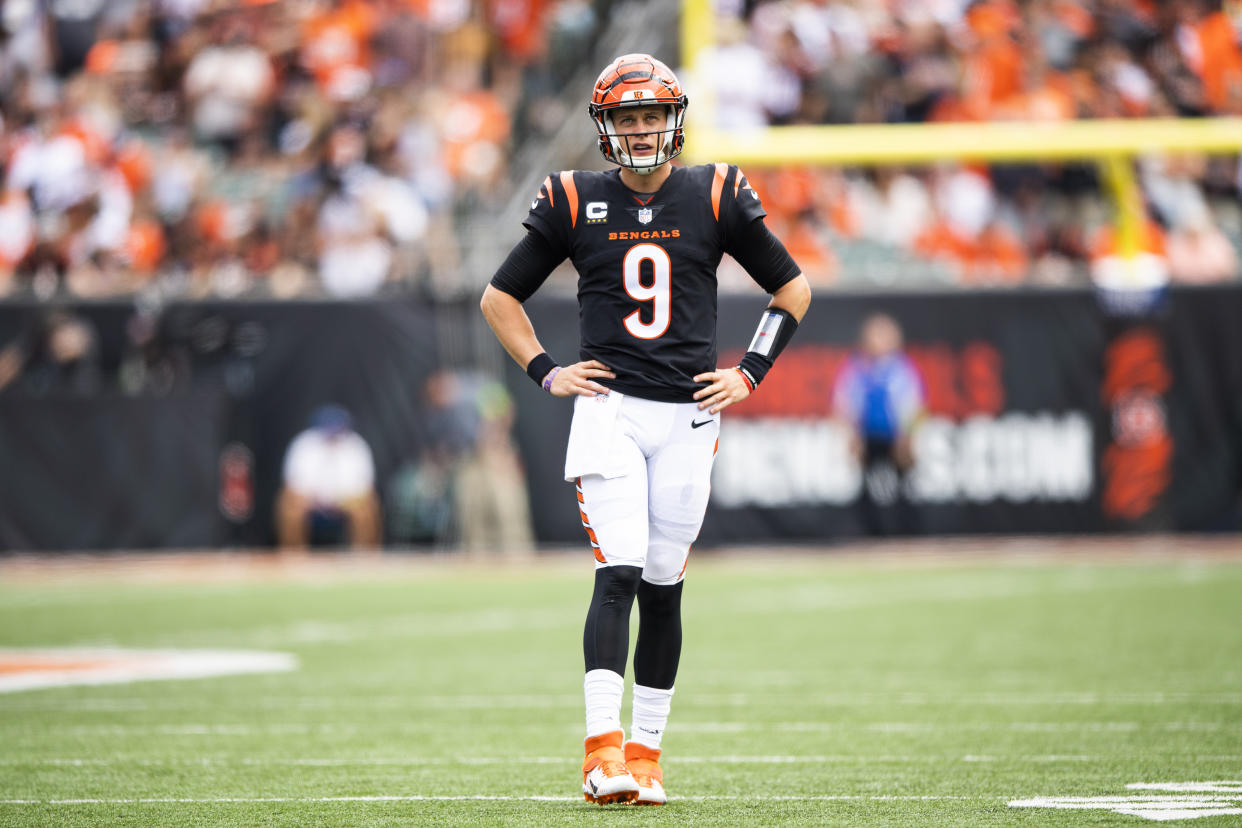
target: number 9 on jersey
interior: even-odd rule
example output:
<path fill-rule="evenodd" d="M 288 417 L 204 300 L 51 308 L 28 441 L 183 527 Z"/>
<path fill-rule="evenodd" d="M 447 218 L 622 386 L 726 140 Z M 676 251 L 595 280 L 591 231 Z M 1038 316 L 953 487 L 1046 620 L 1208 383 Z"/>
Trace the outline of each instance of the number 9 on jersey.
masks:
<path fill-rule="evenodd" d="M 657 244 L 644 243 L 633 246 L 626 254 L 622 264 L 624 285 L 629 296 L 641 302 L 652 302 L 650 321 L 643 322 L 641 309 L 636 310 L 624 318 L 625 329 L 634 337 L 642 339 L 654 339 L 663 335 L 668 328 L 671 318 L 671 262 L 667 252 Z M 643 261 L 651 262 L 652 279 L 649 285 L 644 285 L 641 276 Z"/>

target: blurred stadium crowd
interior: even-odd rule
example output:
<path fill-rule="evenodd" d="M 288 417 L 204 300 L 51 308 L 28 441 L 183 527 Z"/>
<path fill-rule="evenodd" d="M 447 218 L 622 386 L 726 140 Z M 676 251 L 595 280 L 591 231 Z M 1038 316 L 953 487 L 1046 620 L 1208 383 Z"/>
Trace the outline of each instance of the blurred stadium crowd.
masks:
<path fill-rule="evenodd" d="M 455 231 L 460 217 L 504 195 L 507 148 L 517 137 L 538 134 L 560 115 L 547 103 L 557 90 L 552 80 L 580 58 L 608 4 L 583 0 L 281 0 L 82 0 L 78 3 L 6 0 L 0 4 L 0 156 L 4 171 L 0 210 L 0 295 L 99 297 L 155 289 L 168 298 L 313 295 L 364 296 L 395 285 L 430 288 L 457 279 Z"/>
<path fill-rule="evenodd" d="M 614 4 L 607 0 L 5 0 L 0 3 L 0 296 L 97 297 L 153 292 L 163 298 L 361 296 L 402 289 L 439 297 L 471 291 L 491 274 L 462 272 L 475 215 L 498 211 L 521 173 L 508 168 L 516 145 L 545 138 L 581 105 L 582 92 L 561 85 L 589 57 Z M 732 128 L 769 124 L 1186 116 L 1242 113 L 1242 0 L 767 0 L 720 0 L 720 42 L 710 65 L 729 67 L 687 83 L 721 84 L 719 124 Z M 1073 284 L 1085 280 L 1089 261 L 1112 250 L 1109 210 L 1092 165 L 944 166 L 930 168 L 749 170 L 779 233 L 816 283 L 826 285 L 943 283 L 948 285 Z M 1175 281 L 1236 280 L 1242 230 L 1237 159 L 1182 156 L 1144 159 L 1140 169 L 1151 217 L 1144 246 L 1165 258 Z"/>
<path fill-rule="evenodd" d="M 717 80 L 718 126 L 740 130 L 765 125 L 1182 117 L 1242 114 L 1242 2 L 1235 0 L 887 0 L 745 2 L 721 0 L 727 12 L 707 76 Z M 932 169 L 783 169 L 762 177 L 749 170 L 781 235 L 820 283 L 912 280 L 918 274 L 961 285 L 1070 284 L 1086 279 L 1088 262 L 1115 249 L 1109 212 L 1092 165 L 945 166 Z M 1139 172 L 1151 215 L 1143 248 L 1165 258 L 1174 281 L 1207 282 L 1237 279 L 1242 233 L 1239 159 L 1183 156 L 1142 159 Z"/>

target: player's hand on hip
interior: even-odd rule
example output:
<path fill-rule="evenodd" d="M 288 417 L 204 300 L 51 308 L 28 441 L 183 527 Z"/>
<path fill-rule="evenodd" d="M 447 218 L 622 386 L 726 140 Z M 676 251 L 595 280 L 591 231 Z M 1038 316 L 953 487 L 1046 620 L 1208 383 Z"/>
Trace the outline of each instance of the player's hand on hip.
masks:
<path fill-rule="evenodd" d="M 697 382 L 706 382 L 711 383 L 693 394 L 699 409 L 711 408 L 709 413 L 714 414 L 733 404 L 746 399 L 752 392 L 739 371 L 735 368 L 725 368 L 697 375 L 693 379 Z"/>
<path fill-rule="evenodd" d="M 594 380 L 598 378 L 615 378 L 615 373 L 602 363 L 596 360 L 589 360 L 561 367 L 553 379 L 550 390 L 554 396 L 565 397 L 576 395 L 589 396 L 609 393 L 609 389 Z"/>

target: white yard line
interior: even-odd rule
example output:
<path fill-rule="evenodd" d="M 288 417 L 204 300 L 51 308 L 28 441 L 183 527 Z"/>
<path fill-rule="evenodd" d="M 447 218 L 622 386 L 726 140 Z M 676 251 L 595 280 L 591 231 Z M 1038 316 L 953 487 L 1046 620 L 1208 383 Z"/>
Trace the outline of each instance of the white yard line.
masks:
<path fill-rule="evenodd" d="M 761 695 L 742 692 L 718 693 L 689 693 L 677 703 L 684 707 L 783 705 L 860 707 L 865 706 L 1085 706 L 1115 704 L 1153 705 L 1201 703 L 1242 706 L 1242 692 L 1136 691 L 1098 692 L 1094 691 L 1037 693 L 1019 692 L 934 693 L 893 691 L 856 693 L 782 692 Z M 361 705 L 371 709 L 543 709 L 580 706 L 581 694 L 526 694 L 401 695 L 340 697 L 332 696 L 275 696 L 237 700 L 248 709 L 346 709 Z M 196 709 L 209 705 L 215 710 L 231 700 L 215 698 L 166 698 L 124 697 L 81 699 L 14 697 L 0 699 L 0 711 L 135 712 Z"/>
<path fill-rule="evenodd" d="M 1175 732 L 1218 733 L 1242 730 L 1242 723 L 1220 722 L 1179 722 L 1143 724 L 1130 722 L 978 722 L 961 724 L 928 722 L 859 722 L 785 721 L 781 722 L 681 721 L 674 725 L 676 732 L 688 734 L 727 735 L 749 733 L 820 734 L 864 732 L 892 736 L 962 732 L 985 733 L 1096 733 Z M 404 721 L 376 720 L 361 722 L 281 722 L 256 725 L 243 723 L 191 722 L 156 724 L 74 724 L 59 722 L 40 723 L 40 731 L 79 736 L 234 736 L 245 737 L 287 734 L 350 734 L 376 731 L 424 734 L 458 732 L 462 725 L 436 720 L 412 719 Z M 30 722 L 19 721 L 0 725 L 0 732 L 26 729 Z M 548 723 L 529 723 L 509 728 L 514 730 L 547 729 Z M 562 728 L 576 733 L 581 727 L 576 723 Z"/>
<path fill-rule="evenodd" d="M 132 767 L 225 767 L 248 766 L 350 767 L 480 766 L 521 764 L 576 765 L 580 761 L 572 756 L 484 757 L 459 756 L 455 757 L 416 757 L 234 758 L 154 759 L 141 757 L 79 758 L 0 758 L 0 766 Z M 971 763 L 1029 762 L 1066 763 L 1117 760 L 1117 755 L 1043 754 L 919 754 L 884 754 L 874 755 L 828 754 L 798 755 L 790 754 L 758 755 L 715 754 L 711 755 L 671 756 L 666 763 L 672 766 L 684 764 L 833 764 L 966 762 Z M 1153 756 L 1196 762 L 1242 762 L 1242 755 L 1149 754 Z"/>
<path fill-rule="evenodd" d="M 140 736 L 152 735 L 175 736 L 259 736 L 289 734 L 356 733 L 365 728 L 358 725 L 343 723 L 278 723 L 255 726 L 243 724 L 191 723 L 156 725 L 63 725 L 51 723 L 41 729 L 76 736 Z M 402 731 L 441 732 L 450 730 L 442 725 L 424 729 L 406 726 L 397 729 Z M 367 729 L 378 729 L 393 730 L 393 725 L 377 722 L 366 726 Z"/>
<path fill-rule="evenodd" d="M 0 805 L 76 805 L 187 804 L 336 803 L 445 802 L 480 801 L 583 803 L 583 798 L 559 796 L 447 795 L 379 795 L 375 796 L 307 797 L 218 797 L 198 798 L 184 797 L 88 798 L 62 799 L 0 799 Z M 870 802 L 1003 801 L 1009 797 L 990 796 L 891 795 L 708 795 L 676 797 L 677 801 L 709 802 L 718 801 L 769 802 L 816 802 L 857 801 Z"/>

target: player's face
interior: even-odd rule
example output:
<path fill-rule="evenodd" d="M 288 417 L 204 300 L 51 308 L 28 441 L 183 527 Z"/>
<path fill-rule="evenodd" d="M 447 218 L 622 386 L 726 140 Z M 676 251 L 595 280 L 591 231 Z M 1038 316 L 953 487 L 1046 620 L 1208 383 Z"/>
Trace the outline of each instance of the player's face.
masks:
<path fill-rule="evenodd" d="M 631 158 L 640 159 L 655 156 L 666 137 L 662 131 L 667 129 L 668 117 L 666 106 L 648 106 L 622 109 L 613 116 L 613 126 Z"/>

